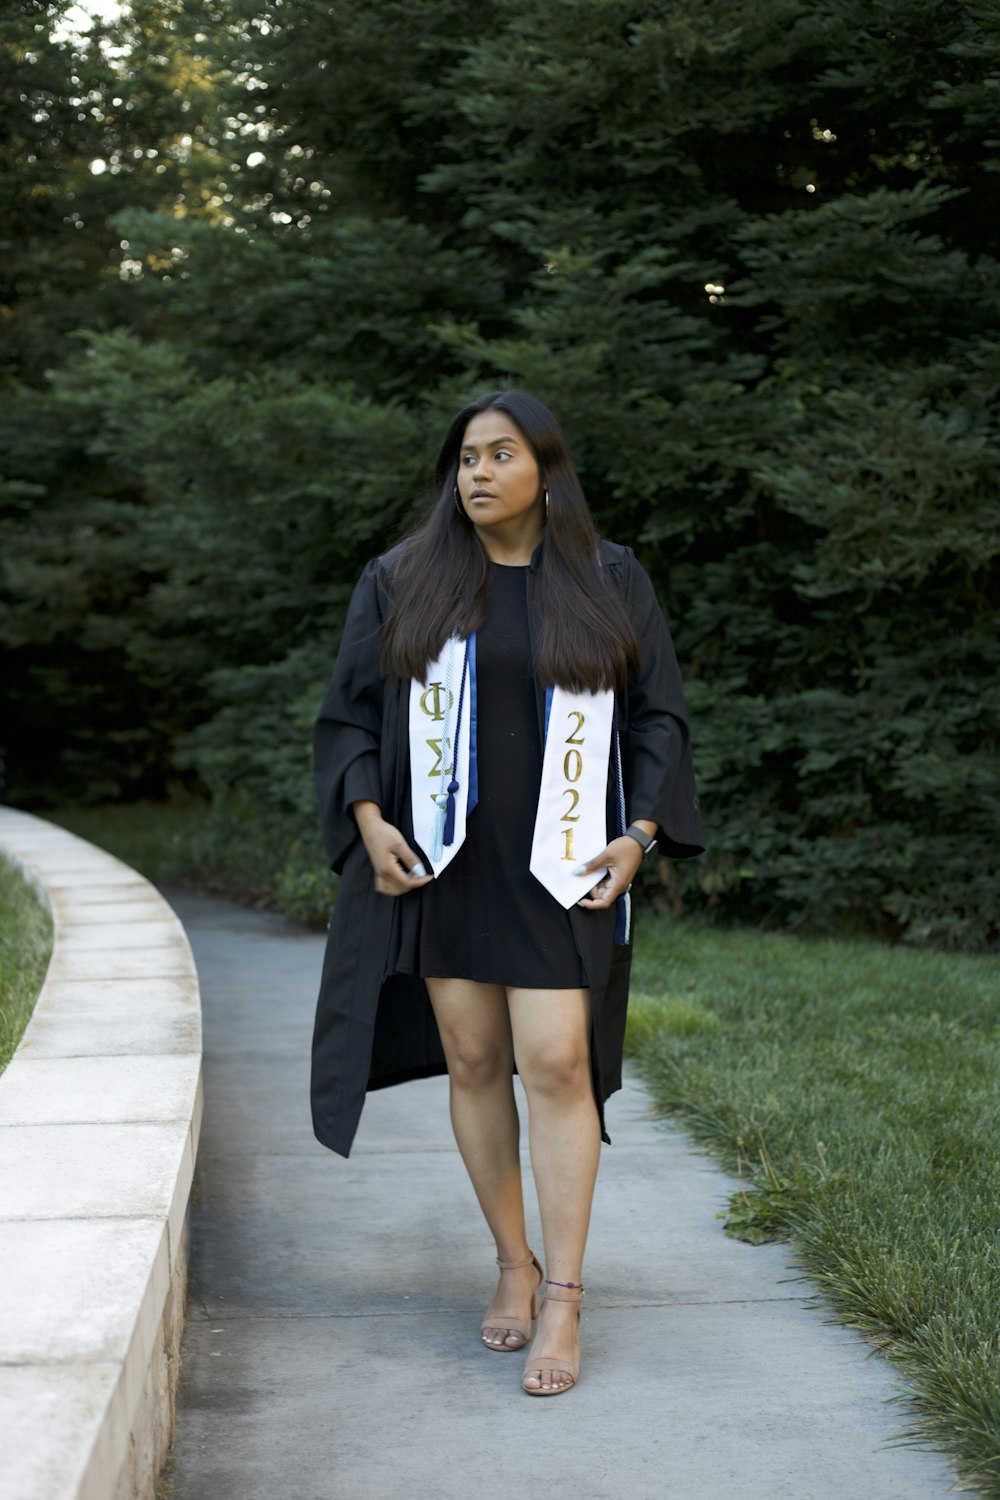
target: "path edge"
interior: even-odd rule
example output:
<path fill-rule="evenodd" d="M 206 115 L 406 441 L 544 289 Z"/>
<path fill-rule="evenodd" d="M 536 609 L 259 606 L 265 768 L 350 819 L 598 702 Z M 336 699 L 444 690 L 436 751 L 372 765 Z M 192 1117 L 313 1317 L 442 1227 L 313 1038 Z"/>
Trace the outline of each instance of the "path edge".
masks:
<path fill-rule="evenodd" d="M 0 1259 L 6 1267 L 0 1309 L 0 1428 L 17 1437 L 0 1451 L 0 1500 L 153 1500 L 173 1434 L 187 1288 L 189 1202 L 202 1116 L 201 1002 L 194 960 L 182 923 L 154 886 L 118 859 L 39 817 L 0 806 L 0 848 L 47 899 L 53 918 L 53 945 L 48 970 L 20 1044 L 0 1080 Z"/>

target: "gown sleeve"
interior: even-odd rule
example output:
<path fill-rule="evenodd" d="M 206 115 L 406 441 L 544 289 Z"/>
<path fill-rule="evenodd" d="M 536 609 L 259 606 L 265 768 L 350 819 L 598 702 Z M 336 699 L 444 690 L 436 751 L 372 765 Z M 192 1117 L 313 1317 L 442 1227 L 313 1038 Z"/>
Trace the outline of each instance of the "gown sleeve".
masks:
<path fill-rule="evenodd" d="M 628 742 L 625 756 L 629 789 L 628 818 L 654 821 L 659 826 L 658 848 L 670 858 L 690 858 L 704 852 L 704 846 L 681 677 L 671 637 L 649 576 L 628 549 L 629 574 L 626 590 L 631 606 L 639 647 L 639 666 L 630 679 L 628 694 Z"/>
<path fill-rule="evenodd" d="M 379 665 L 380 637 L 384 604 L 379 585 L 377 559 L 367 565 L 352 596 L 334 669 L 314 730 L 314 773 L 326 853 L 332 868 L 339 873 L 358 833 L 350 808 L 355 801 L 370 800 L 382 805 L 380 758 L 384 684 Z"/>

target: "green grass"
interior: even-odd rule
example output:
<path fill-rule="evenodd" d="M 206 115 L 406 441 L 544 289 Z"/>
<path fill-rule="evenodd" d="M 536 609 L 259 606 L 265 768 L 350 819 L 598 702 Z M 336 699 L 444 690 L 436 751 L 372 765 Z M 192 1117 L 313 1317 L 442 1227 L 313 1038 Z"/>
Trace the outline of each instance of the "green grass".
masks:
<path fill-rule="evenodd" d="M 310 829 L 304 835 L 291 819 L 260 808 L 247 796 L 236 795 L 213 804 L 193 799 L 43 810 L 40 815 L 116 855 L 156 885 L 188 885 L 237 899 L 253 906 L 275 910 L 302 922 L 327 927 L 335 891 L 334 877 L 324 866 L 320 837 Z"/>
<path fill-rule="evenodd" d="M 822 1305 L 865 1333 L 910 1379 L 902 1438 L 950 1452 L 967 1483 L 1000 1498 L 1000 960 L 882 946 L 865 940 L 805 940 L 640 914 L 627 1044 L 664 1114 L 673 1116 L 744 1180 L 726 1215 L 726 1232 L 751 1241 L 790 1239 Z M 147 804 L 60 812 L 46 815 L 117 854 L 157 883 L 188 882 L 325 924 L 333 889 L 315 840 L 236 797 L 223 806 Z"/>
<path fill-rule="evenodd" d="M 197 875 L 197 862 L 193 850 L 194 841 L 209 812 L 208 804 L 193 799 L 168 803 L 150 802 L 39 810 L 39 815 L 115 855 L 155 884 L 184 883 Z"/>
<path fill-rule="evenodd" d="M 0 854 L 0 1072 L 6 1067 L 18 1045 L 44 979 L 52 948 L 52 921 L 47 905 L 30 882 L 25 879 L 15 864 Z"/>
<path fill-rule="evenodd" d="M 726 1231 L 753 1242 L 775 1237 L 791 1240 L 809 1280 L 843 1322 L 859 1328 L 899 1366 L 913 1385 L 902 1439 L 938 1447 L 952 1454 L 965 1480 L 991 1496 L 1000 1495 L 1000 961 L 844 941 L 814 941 L 649 918 L 640 926 L 627 1045 L 663 1113 L 677 1118 L 745 1183 L 731 1201 Z"/>

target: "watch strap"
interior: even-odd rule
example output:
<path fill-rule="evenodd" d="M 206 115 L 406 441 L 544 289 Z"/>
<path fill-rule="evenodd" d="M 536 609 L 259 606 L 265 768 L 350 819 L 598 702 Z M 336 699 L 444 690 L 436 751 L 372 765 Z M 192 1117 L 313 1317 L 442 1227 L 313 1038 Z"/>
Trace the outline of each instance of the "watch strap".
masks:
<path fill-rule="evenodd" d="M 651 852 L 656 843 L 656 837 L 647 833 L 636 825 L 632 824 L 625 831 L 625 835 L 636 841 L 642 850 L 644 859 Z"/>

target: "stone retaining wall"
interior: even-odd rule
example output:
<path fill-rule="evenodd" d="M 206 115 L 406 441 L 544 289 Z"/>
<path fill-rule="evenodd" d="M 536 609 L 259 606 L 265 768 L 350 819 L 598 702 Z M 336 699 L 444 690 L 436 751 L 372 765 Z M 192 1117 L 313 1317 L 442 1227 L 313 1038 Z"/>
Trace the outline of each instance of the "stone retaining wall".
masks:
<path fill-rule="evenodd" d="M 17 1052 L 0 1083 L 0 1500 L 151 1500 L 171 1438 L 185 1295 L 187 1254 L 186 1218 L 201 1119 L 201 1013 L 197 974 L 183 928 L 164 898 L 137 873 L 88 843 L 31 815 L 0 807 L 0 849 L 22 865 L 46 893 L 54 919 L 53 953 L 41 994 Z"/>

